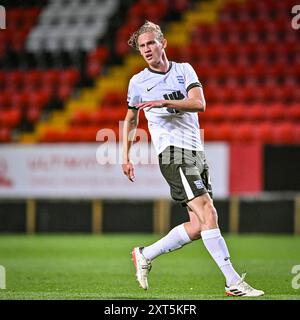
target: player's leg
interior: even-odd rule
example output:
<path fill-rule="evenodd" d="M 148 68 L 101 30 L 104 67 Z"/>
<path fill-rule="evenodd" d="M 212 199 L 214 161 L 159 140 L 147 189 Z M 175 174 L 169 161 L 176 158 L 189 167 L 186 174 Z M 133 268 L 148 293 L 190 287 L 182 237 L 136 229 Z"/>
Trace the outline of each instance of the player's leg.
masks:
<path fill-rule="evenodd" d="M 187 206 L 187 208 L 186 206 L 189 216 L 189 222 L 187 222 L 183 225 L 185 225 L 185 228 L 189 237 L 192 241 L 197 240 L 201 238 L 201 230 L 202 230 L 200 221 L 197 215 Z"/>
<path fill-rule="evenodd" d="M 188 205 L 191 209 L 198 217 L 201 225 L 201 237 L 206 248 L 219 267 L 226 280 L 225 291 L 227 295 L 236 296 L 260 296 L 264 294 L 262 290 L 257 290 L 248 285 L 244 280 L 244 274 L 241 278 L 233 267 L 230 259 L 230 255 L 225 241 L 221 234 L 218 224 L 217 212 L 213 204 L 213 201 L 207 192 L 202 195 L 195 198 L 188 202 Z"/>
<path fill-rule="evenodd" d="M 171 252 L 180 248 L 186 244 L 191 242 L 192 240 L 189 236 L 186 229 L 185 224 L 186 223 L 184 223 L 175 227 L 165 236 L 151 245 L 144 248 L 143 250 L 143 254 L 147 259 L 151 261 L 153 260 L 158 256 L 165 253 Z"/>
<path fill-rule="evenodd" d="M 135 265 L 136 271 L 136 276 L 138 281 L 140 285 L 144 290 L 148 289 L 148 275 L 151 269 L 151 262 L 157 257 L 165 253 L 168 253 L 181 248 L 192 241 L 189 237 L 186 229 L 185 224 L 181 224 L 172 229 L 168 234 L 159 240 L 152 244 L 148 246 L 144 247 L 135 247 L 132 252 L 132 257 Z"/>
<path fill-rule="evenodd" d="M 190 243 L 191 241 L 196 240 L 201 238 L 200 231 L 201 233 L 201 225 L 198 216 L 188 208 L 188 212 L 190 221 L 179 225 L 175 227 L 165 236 L 151 245 L 143 248 L 142 252 L 146 259 L 150 261 L 154 260 L 157 257 L 162 254 L 171 252 L 178 249 L 182 248 L 186 244 Z"/>
<path fill-rule="evenodd" d="M 148 275 L 151 269 L 151 262 L 157 257 L 165 253 L 168 253 L 181 248 L 185 245 L 189 243 L 194 240 L 201 239 L 201 227 L 200 222 L 198 217 L 191 209 L 187 207 L 190 221 L 177 226 L 171 230 L 168 234 L 159 240 L 148 246 L 144 247 L 137 247 L 132 250 L 132 255 L 136 270 L 136 276 L 138 281 L 140 285 L 144 290 L 148 289 Z"/>
<path fill-rule="evenodd" d="M 208 193 L 202 195 L 195 198 L 188 202 L 188 205 L 195 214 L 199 219 L 201 226 L 201 236 L 204 244 L 207 249 L 225 276 L 227 285 L 231 285 L 237 282 L 241 278 L 238 274 L 234 269 L 231 264 L 230 257 L 225 241 L 221 234 L 220 230 L 218 226 L 218 221 L 217 212 L 213 204 L 213 201 L 210 197 Z"/>

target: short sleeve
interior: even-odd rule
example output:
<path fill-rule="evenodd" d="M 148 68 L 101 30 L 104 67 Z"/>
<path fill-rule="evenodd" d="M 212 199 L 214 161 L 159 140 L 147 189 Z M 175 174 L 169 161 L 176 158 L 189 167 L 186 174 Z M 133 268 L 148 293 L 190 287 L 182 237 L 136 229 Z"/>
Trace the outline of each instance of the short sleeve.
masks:
<path fill-rule="evenodd" d="M 202 87 L 202 84 L 201 84 L 195 71 L 192 66 L 188 63 L 184 63 L 185 80 L 186 90 L 187 92 L 191 89 L 195 87 Z"/>
<path fill-rule="evenodd" d="M 129 83 L 128 90 L 127 99 L 128 109 L 138 109 L 134 106 L 137 104 L 141 102 L 142 100 L 140 95 L 139 94 L 138 89 L 133 80 L 131 79 Z"/>

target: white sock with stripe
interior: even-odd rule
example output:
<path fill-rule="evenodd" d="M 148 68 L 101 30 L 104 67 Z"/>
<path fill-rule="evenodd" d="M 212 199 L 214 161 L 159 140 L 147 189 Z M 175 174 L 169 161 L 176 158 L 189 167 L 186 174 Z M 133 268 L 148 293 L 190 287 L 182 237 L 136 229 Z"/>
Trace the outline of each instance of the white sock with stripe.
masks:
<path fill-rule="evenodd" d="M 230 260 L 230 256 L 224 239 L 221 234 L 220 229 L 212 229 L 210 230 L 206 230 L 201 232 L 201 236 L 204 244 L 207 249 L 214 260 L 217 264 L 224 275 L 226 279 L 227 286 L 230 286 L 236 283 L 240 278 L 240 277 L 233 267 Z"/>
<path fill-rule="evenodd" d="M 180 248 L 184 245 L 191 242 L 192 241 L 189 237 L 185 229 L 184 224 L 181 224 L 172 229 L 168 234 L 156 242 L 151 245 L 144 248 L 142 252 L 145 258 L 151 261 L 161 254 L 170 252 Z"/>

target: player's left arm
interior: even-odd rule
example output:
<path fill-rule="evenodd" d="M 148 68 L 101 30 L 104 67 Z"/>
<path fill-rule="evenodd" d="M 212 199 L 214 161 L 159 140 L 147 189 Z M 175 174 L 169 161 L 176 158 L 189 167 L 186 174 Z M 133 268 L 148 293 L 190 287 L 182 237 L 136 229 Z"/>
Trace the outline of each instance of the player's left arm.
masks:
<path fill-rule="evenodd" d="M 179 111 L 190 112 L 204 112 L 206 107 L 206 103 L 202 87 L 192 87 L 188 92 L 188 97 L 183 100 L 160 100 L 144 102 L 136 105 L 137 109 L 145 109 L 145 108 L 149 110 L 153 108 L 160 108 L 164 107 L 171 108 L 175 109 Z"/>

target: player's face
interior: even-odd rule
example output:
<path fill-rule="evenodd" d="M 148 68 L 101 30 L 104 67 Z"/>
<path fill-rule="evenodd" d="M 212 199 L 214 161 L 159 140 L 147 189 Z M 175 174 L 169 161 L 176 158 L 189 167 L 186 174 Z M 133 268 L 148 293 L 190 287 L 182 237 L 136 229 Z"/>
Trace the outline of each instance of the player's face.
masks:
<path fill-rule="evenodd" d="M 139 50 L 141 54 L 145 60 L 149 65 L 156 65 L 160 63 L 162 59 L 162 54 L 164 47 L 164 43 L 161 42 L 156 38 L 155 33 L 151 32 L 147 32 L 142 34 L 141 34 L 138 39 Z"/>

